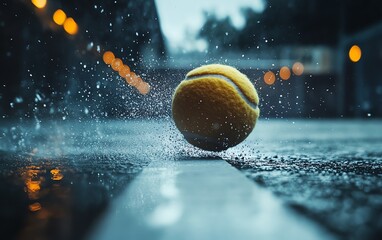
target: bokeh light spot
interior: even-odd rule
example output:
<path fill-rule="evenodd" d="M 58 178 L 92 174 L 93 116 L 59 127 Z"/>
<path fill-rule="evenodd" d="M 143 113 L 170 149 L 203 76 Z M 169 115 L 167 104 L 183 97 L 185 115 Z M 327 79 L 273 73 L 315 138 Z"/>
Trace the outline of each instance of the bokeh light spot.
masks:
<path fill-rule="evenodd" d="M 126 76 L 126 81 L 129 85 L 133 86 L 137 86 L 139 83 L 140 82 L 138 78 L 134 72 L 130 72 L 129 76 L 127 78 Z"/>
<path fill-rule="evenodd" d="M 38 8 L 40 8 L 40 9 L 45 7 L 47 2 L 47 0 L 33 0 L 31 1 L 33 5 L 34 5 Z"/>
<path fill-rule="evenodd" d="M 118 72 L 121 77 L 125 79 L 126 83 L 136 88 L 141 94 L 145 95 L 149 92 L 151 88 L 149 84 L 143 81 L 143 79 L 138 75 L 137 75 L 133 72 L 131 70 L 129 66 L 124 64 L 122 60 L 119 58 L 115 58 L 115 55 L 110 51 L 106 51 L 103 55 L 103 60 L 106 64 L 110 64 L 112 69 Z M 53 172 L 51 172 L 51 173 L 55 176 Z"/>
<path fill-rule="evenodd" d="M 66 15 L 64 11 L 60 9 L 59 9 L 55 11 L 53 15 L 53 21 L 58 25 L 63 25 L 66 19 Z"/>
<path fill-rule="evenodd" d="M 116 71 L 119 71 L 123 65 L 123 63 L 121 59 L 117 58 L 116 58 L 112 60 L 111 65 L 112 69 Z"/>
<path fill-rule="evenodd" d="M 349 57 L 352 62 L 357 62 L 361 59 L 362 53 L 362 52 L 359 46 L 355 45 L 354 45 L 350 48 L 349 53 Z"/>
<path fill-rule="evenodd" d="M 124 78 L 128 77 L 129 73 L 130 73 L 130 69 L 127 65 L 123 65 L 120 69 L 119 71 L 119 75 Z"/>
<path fill-rule="evenodd" d="M 75 35 L 78 31 L 78 26 L 76 22 L 75 22 L 73 18 L 67 18 L 64 23 L 64 28 L 67 33 L 71 35 Z"/>
<path fill-rule="evenodd" d="M 280 78 L 283 80 L 288 80 L 290 78 L 291 74 L 291 72 L 289 68 L 285 66 L 283 66 L 280 70 L 279 75 L 280 73 Z"/>
<path fill-rule="evenodd" d="M 150 90 L 150 85 L 146 82 L 142 81 L 138 84 L 137 88 L 140 93 L 144 95 L 148 94 Z"/>
<path fill-rule="evenodd" d="M 297 62 L 293 64 L 292 69 L 293 73 L 298 76 L 302 75 L 304 71 L 304 65 L 302 63 L 298 62 Z"/>
<path fill-rule="evenodd" d="M 33 212 L 35 212 L 41 210 L 42 208 L 40 203 L 37 202 L 29 205 L 29 210 Z"/>
<path fill-rule="evenodd" d="M 52 169 L 50 172 L 52 175 L 51 179 L 55 181 L 59 181 L 63 179 L 64 176 L 63 175 L 59 169 Z"/>
<path fill-rule="evenodd" d="M 26 182 L 26 184 L 28 191 L 32 192 L 36 192 L 40 191 L 41 187 L 40 188 L 41 181 L 39 180 L 36 181 L 30 180 Z"/>
<path fill-rule="evenodd" d="M 110 51 L 106 51 L 103 55 L 103 61 L 107 64 L 111 64 L 112 62 L 115 58 L 114 54 Z"/>
<path fill-rule="evenodd" d="M 271 71 L 269 71 L 265 73 L 264 76 L 264 82 L 268 85 L 270 85 L 274 84 L 276 77 L 275 79 L 275 74 Z"/>

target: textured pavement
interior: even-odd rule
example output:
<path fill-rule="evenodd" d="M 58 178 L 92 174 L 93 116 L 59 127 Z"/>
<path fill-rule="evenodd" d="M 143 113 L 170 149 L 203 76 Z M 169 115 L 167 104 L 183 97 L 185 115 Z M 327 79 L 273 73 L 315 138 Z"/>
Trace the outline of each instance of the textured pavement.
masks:
<path fill-rule="evenodd" d="M 382 217 L 381 179 L 382 173 L 382 121 L 373 120 L 270 120 L 261 119 L 254 131 L 246 141 L 238 146 L 218 154 L 200 151 L 188 145 L 172 125 L 170 120 L 120 121 L 91 121 L 87 122 L 59 121 L 3 122 L 0 126 L 0 188 L 2 195 L 0 206 L 0 218 L 2 231 L 7 238 L 30 239 L 30 235 L 39 238 L 78 239 L 88 235 L 108 211 L 129 188 L 131 184 L 149 164 L 177 162 L 186 159 L 224 159 L 242 171 L 249 179 L 253 180 L 253 186 L 268 192 L 291 210 L 291 214 L 299 215 L 308 222 L 312 222 L 321 228 L 332 233 L 336 238 L 357 239 L 376 239 L 381 235 Z"/>

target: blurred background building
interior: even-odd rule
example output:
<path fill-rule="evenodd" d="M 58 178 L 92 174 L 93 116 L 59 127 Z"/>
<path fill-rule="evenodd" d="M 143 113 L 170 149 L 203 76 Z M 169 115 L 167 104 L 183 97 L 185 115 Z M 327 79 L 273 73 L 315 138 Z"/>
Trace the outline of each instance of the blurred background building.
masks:
<path fill-rule="evenodd" d="M 382 58 L 382 8 L 377 0 L 354 1 L 336 0 L 307 1 L 299 0 L 266 0 L 210 1 L 196 0 L 189 2 L 170 0 L 145 1 L 125 0 L 114 1 L 88 0 L 81 1 L 15 0 L 2 3 L 0 11 L 0 71 L 1 75 L 0 98 L 0 114 L 1 118 L 18 117 L 23 118 L 58 117 L 63 119 L 73 117 L 147 117 L 166 116 L 170 113 L 171 95 L 173 90 L 189 70 L 202 64 L 217 63 L 233 65 L 246 73 L 260 92 L 262 117 L 293 118 L 360 117 L 382 117 L 382 76 L 379 69 Z M 150 94 L 144 97 L 128 86 L 102 62 L 102 53 L 110 49 L 153 86 Z M 62 9 L 68 17 L 73 18 L 77 28 L 72 31 L 61 26 L 52 18 L 57 9 Z"/>

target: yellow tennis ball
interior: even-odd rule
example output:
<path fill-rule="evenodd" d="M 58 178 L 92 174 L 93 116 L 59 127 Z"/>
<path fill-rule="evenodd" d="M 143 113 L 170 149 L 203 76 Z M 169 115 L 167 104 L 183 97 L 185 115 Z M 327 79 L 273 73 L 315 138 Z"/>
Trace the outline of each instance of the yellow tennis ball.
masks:
<path fill-rule="evenodd" d="M 191 144 L 202 149 L 212 151 L 221 151 L 240 143 L 251 133 L 254 128 L 260 112 L 258 107 L 259 99 L 255 88 L 246 75 L 243 74 L 233 67 L 217 64 L 212 64 L 199 67 L 189 72 L 176 89 L 172 101 L 172 115 L 176 126 L 184 136 L 187 141 Z"/>

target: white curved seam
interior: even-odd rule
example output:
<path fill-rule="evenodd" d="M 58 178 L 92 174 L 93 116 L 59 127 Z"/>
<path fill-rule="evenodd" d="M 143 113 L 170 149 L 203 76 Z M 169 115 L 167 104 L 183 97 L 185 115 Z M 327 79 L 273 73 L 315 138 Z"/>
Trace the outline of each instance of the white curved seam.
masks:
<path fill-rule="evenodd" d="M 204 74 L 202 75 L 197 75 L 186 77 L 185 81 L 186 80 L 194 80 L 201 77 L 213 77 L 218 78 L 224 80 L 236 89 L 239 94 L 244 101 L 251 107 L 256 110 L 258 107 L 258 105 L 252 102 L 247 98 L 236 84 L 229 78 L 223 75 L 217 74 Z"/>

